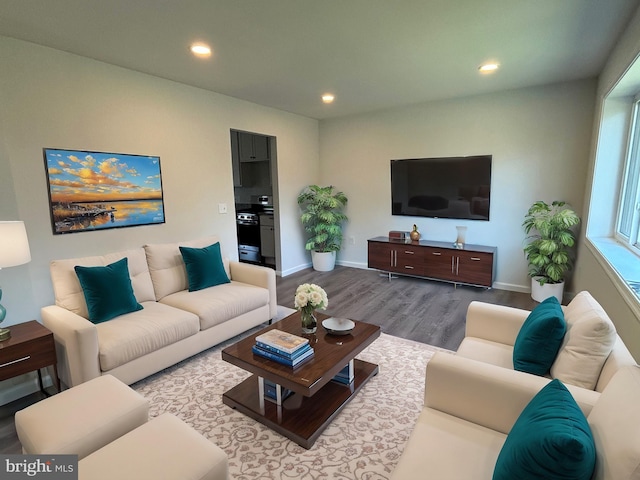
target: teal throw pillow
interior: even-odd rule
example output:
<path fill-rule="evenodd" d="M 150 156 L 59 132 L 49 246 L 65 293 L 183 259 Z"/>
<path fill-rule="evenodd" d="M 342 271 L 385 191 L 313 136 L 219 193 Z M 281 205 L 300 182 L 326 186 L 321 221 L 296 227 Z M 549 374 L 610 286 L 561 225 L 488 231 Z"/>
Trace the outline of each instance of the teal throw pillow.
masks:
<path fill-rule="evenodd" d="M 180 246 L 179 248 L 185 263 L 187 274 L 189 290 L 191 292 L 226 283 L 230 283 L 230 280 L 225 270 L 221 255 L 220 245 L 217 241 L 216 243 L 204 248 L 193 248 Z"/>
<path fill-rule="evenodd" d="M 562 344 L 566 330 L 566 324 L 561 306 L 555 297 L 549 297 L 538 305 L 529 315 L 523 324 L 518 334 L 514 345 L 513 354 L 514 369 L 533 374 L 542 376 L 548 373 Z"/>
<path fill-rule="evenodd" d="M 561 479 L 566 480 L 590 480 L 594 470 L 596 458 L 596 450 L 590 427 L 583 413 L 565 386 L 557 379 L 547 384 L 530 402 L 522 412 L 513 426 L 499 454 L 494 471 L 493 480 Z"/>
<path fill-rule="evenodd" d="M 78 266 L 74 267 L 84 294 L 89 314 L 89 320 L 96 324 L 110 320 L 120 315 L 144 309 L 137 301 L 134 294 L 128 270 L 128 260 L 126 257 L 107 266 L 98 266 L 92 267 Z"/>

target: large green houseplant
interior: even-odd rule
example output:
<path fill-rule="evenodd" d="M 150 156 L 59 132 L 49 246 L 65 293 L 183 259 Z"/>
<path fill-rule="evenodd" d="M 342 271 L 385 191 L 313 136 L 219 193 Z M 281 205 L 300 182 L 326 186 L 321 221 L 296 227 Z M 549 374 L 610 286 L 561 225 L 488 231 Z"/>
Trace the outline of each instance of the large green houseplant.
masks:
<path fill-rule="evenodd" d="M 575 244 L 575 235 L 572 228 L 580 223 L 580 218 L 565 202 L 555 201 L 550 205 L 542 201 L 537 201 L 529 209 L 522 224 L 529 243 L 523 248 L 528 264 L 528 272 L 532 280 L 532 296 L 534 300 L 541 301 L 554 294 L 561 301 L 565 278 L 573 266 L 573 248 Z"/>
<path fill-rule="evenodd" d="M 342 225 L 347 219 L 344 210 L 347 203 L 347 197 L 342 191 L 335 192 L 333 186 L 327 186 L 309 185 L 298 196 L 297 201 L 302 210 L 301 221 L 306 232 L 310 235 L 304 247 L 312 252 L 312 261 L 316 270 L 325 271 L 334 269 L 336 252 L 340 250 L 343 236 Z"/>

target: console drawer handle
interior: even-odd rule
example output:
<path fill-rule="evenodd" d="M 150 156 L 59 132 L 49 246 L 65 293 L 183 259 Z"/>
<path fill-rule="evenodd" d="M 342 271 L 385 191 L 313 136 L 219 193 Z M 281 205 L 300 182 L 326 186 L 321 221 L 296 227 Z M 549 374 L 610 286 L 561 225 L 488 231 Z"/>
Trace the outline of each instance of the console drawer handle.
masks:
<path fill-rule="evenodd" d="M 406 251 L 403 253 L 407 254 L 411 254 L 411 255 L 415 253 L 416 252 L 410 251 Z"/>
<path fill-rule="evenodd" d="M 477 257 L 471 257 L 470 260 L 475 261 L 480 261 L 481 259 Z"/>
<path fill-rule="evenodd" d="M 440 256 L 442 254 L 439 252 L 432 252 L 432 255 Z"/>
<path fill-rule="evenodd" d="M 0 365 L 0 368 L 14 364 L 20 362 L 28 360 L 32 357 L 30 355 L 28 356 L 22 357 L 22 358 L 11 361 Z"/>
<path fill-rule="evenodd" d="M 412 266 L 407 266 L 409 265 L 405 266 L 405 269 L 414 269 L 414 267 Z"/>

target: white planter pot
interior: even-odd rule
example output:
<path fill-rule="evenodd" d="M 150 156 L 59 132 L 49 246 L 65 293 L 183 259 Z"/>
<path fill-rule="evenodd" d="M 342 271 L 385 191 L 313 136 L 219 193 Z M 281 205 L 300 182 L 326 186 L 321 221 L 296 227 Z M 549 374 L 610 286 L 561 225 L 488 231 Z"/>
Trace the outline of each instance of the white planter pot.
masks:
<path fill-rule="evenodd" d="M 552 296 L 556 297 L 561 304 L 563 297 L 564 282 L 553 284 L 545 283 L 547 284 L 541 285 L 537 280 L 535 276 L 531 280 L 531 295 L 532 299 L 538 302 L 541 302 Z"/>
<path fill-rule="evenodd" d="M 335 265 L 336 256 L 336 252 L 321 252 L 311 251 L 312 261 L 313 266 L 314 270 L 319 271 L 330 271 L 334 269 Z"/>

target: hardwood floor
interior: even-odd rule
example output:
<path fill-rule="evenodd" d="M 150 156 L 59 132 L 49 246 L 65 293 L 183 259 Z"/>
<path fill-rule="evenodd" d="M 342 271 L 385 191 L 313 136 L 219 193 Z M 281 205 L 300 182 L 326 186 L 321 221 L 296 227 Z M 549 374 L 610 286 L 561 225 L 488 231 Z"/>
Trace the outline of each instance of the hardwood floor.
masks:
<path fill-rule="evenodd" d="M 329 302 L 327 314 L 359 320 L 379 325 L 384 333 L 409 339 L 449 349 L 456 350 L 464 336 L 466 310 L 471 301 L 476 300 L 528 309 L 532 309 L 536 304 L 528 294 L 463 286 L 455 287 L 451 284 L 399 276 L 389 281 L 387 276 L 376 271 L 337 266 L 332 272 L 317 272 L 310 268 L 282 278 L 277 276 L 277 304 L 294 308 L 294 291 L 301 283 L 315 283 L 323 287 L 328 294 Z M 44 398 L 40 392 L 0 407 L 0 454 L 21 454 L 21 447 L 16 434 L 13 420 L 15 412 Z"/>
<path fill-rule="evenodd" d="M 14 416 L 16 412 L 33 404 L 40 400 L 47 398 L 40 391 L 27 396 L 5 405 L 0 406 L 0 454 L 22 454 L 22 448 L 16 433 L 14 421 Z M 48 391 L 53 391 L 48 389 Z"/>
<path fill-rule="evenodd" d="M 470 302 L 475 300 L 532 310 L 536 304 L 528 294 L 501 290 L 465 286 L 401 276 L 389 281 L 388 276 L 376 271 L 337 266 L 332 272 L 317 272 L 310 268 L 277 280 L 277 290 L 278 304 L 293 308 L 295 288 L 301 283 L 316 283 L 326 290 L 330 303 L 325 313 L 336 316 L 349 318 L 379 325 L 384 333 L 456 351 L 464 336 L 466 310 Z"/>

